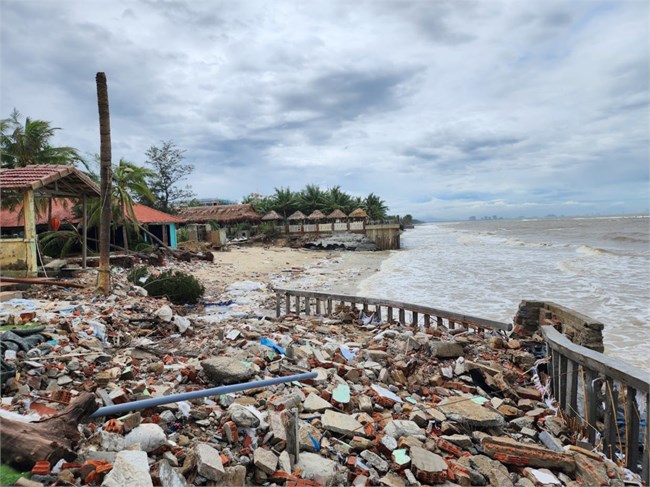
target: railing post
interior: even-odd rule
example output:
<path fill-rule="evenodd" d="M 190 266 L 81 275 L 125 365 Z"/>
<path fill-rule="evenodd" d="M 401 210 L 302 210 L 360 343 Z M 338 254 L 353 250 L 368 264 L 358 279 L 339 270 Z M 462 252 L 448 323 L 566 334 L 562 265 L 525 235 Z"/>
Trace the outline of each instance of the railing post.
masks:
<path fill-rule="evenodd" d="M 296 308 L 296 313 L 299 317 L 301 310 L 300 299 L 300 295 L 296 295 L 296 300 L 295 304 Z"/>
<path fill-rule="evenodd" d="M 308 317 L 311 313 L 310 301 L 310 297 L 306 296 L 305 299 L 305 312 Z"/>
<path fill-rule="evenodd" d="M 279 318 L 281 315 L 281 297 L 280 293 L 276 293 L 276 318 Z"/>
<path fill-rule="evenodd" d="M 405 319 L 405 310 L 402 308 L 400 308 L 398 312 L 399 316 L 399 320 L 400 324 L 404 325 L 406 320 Z"/>
<path fill-rule="evenodd" d="M 393 321 L 393 308 L 391 307 L 387 307 L 387 321 L 390 323 L 394 322 Z"/>
<path fill-rule="evenodd" d="M 625 447 L 626 459 L 626 464 L 627 468 L 634 472 L 638 472 L 638 456 L 639 428 L 640 424 L 639 417 L 639 413 L 636 402 L 636 395 L 637 391 L 633 388 L 627 385 L 626 392 L 626 403 L 625 407 L 626 429 L 626 443 Z M 646 456 L 650 453 L 646 450 L 645 452 Z"/>
<path fill-rule="evenodd" d="M 598 401 L 598 388 L 594 386 L 594 382 L 597 378 L 597 374 L 590 369 L 585 369 L 585 384 L 587 404 L 587 411 L 585 411 L 585 419 L 587 423 L 589 442 L 593 445 L 595 444 L 596 434 L 596 420 Z"/>
<path fill-rule="evenodd" d="M 604 443 L 604 453 L 610 458 L 614 458 L 614 453 L 616 450 L 617 426 L 617 415 L 618 395 L 613 386 L 613 381 L 609 377 L 606 379 L 605 404 L 604 429 L 603 437 Z"/>
<path fill-rule="evenodd" d="M 416 327 L 418 326 L 418 313 L 416 312 L 412 312 L 412 325 Z"/>
<path fill-rule="evenodd" d="M 291 310 L 290 299 L 290 295 L 287 291 L 287 293 L 285 293 L 285 301 L 286 313 L 287 315 L 290 314 Z"/>
<path fill-rule="evenodd" d="M 328 298 L 327 301 L 327 310 L 328 316 L 331 316 L 333 313 L 333 302 L 332 298 Z"/>
<path fill-rule="evenodd" d="M 559 404 L 559 395 L 560 391 L 559 378 L 560 377 L 559 370 L 559 353 L 556 349 L 551 349 L 551 375 L 552 379 L 551 383 L 553 395 Z"/>
<path fill-rule="evenodd" d="M 439 316 L 436 318 L 437 324 L 437 328 L 442 328 L 444 326 L 443 319 L 443 318 Z"/>
<path fill-rule="evenodd" d="M 560 405 L 562 409 L 566 410 L 567 402 L 567 378 L 568 360 L 566 356 L 560 354 L 560 372 L 559 370 L 560 378 L 560 391 L 559 398 Z"/>
<path fill-rule="evenodd" d="M 566 409 L 569 416 L 578 417 L 577 408 L 577 376 L 578 368 L 576 363 L 572 360 L 568 358 L 567 367 L 567 404 Z"/>
<path fill-rule="evenodd" d="M 316 300 L 316 315 L 320 316 L 322 314 L 321 305 L 321 301 L 318 297 Z"/>
<path fill-rule="evenodd" d="M 424 324 L 426 329 L 430 328 L 431 324 L 430 314 L 425 314 L 424 317 Z"/>
<path fill-rule="evenodd" d="M 645 442 L 644 451 L 642 478 L 646 485 L 650 485 L 650 393 L 645 394 L 646 404 L 646 416 L 645 421 L 646 425 L 645 430 Z"/>

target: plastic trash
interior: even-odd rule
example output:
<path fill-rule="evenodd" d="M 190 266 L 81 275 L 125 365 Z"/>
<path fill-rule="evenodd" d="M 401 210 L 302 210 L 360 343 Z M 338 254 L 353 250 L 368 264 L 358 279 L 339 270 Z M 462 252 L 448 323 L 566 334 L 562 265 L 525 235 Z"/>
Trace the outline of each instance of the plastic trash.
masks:
<path fill-rule="evenodd" d="M 355 357 L 359 350 L 360 349 L 351 349 L 345 345 L 340 345 L 340 349 L 341 353 L 345 359 L 349 362 L 353 360 L 354 360 Z"/>
<path fill-rule="evenodd" d="M 273 349 L 282 355 L 286 355 L 286 354 L 285 350 L 274 342 L 264 337 L 260 338 L 260 343 L 265 346 L 267 346 Z"/>

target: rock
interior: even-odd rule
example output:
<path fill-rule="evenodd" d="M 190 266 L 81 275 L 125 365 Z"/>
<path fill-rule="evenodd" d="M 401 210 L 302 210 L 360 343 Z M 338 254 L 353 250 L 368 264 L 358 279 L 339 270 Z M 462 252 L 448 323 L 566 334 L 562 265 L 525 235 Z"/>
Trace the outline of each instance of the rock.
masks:
<path fill-rule="evenodd" d="M 303 404 L 304 411 L 313 412 L 319 412 L 327 409 L 331 409 L 334 407 L 329 402 L 323 399 L 319 396 L 312 392 L 308 395 Z"/>
<path fill-rule="evenodd" d="M 323 428 L 336 433 L 353 435 L 357 434 L 362 436 L 364 434 L 363 425 L 357 421 L 350 415 L 336 412 L 327 409 L 321 420 Z"/>
<path fill-rule="evenodd" d="M 254 465 L 268 475 L 272 475 L 276 471 L 278 463 L 278 457 L 270 450 L 262 447 L 258 447 L 253 454 L 253 461 Z"/>
<path fill-rule="evenodd" d="M 282 452 L 281 451 L 279 458 L 279 466 L 280 470 L 290 474 L 292 471 L 291 466 L 291 462 L 289 454 L 286 450 Z"/>
<path fill-rule="evenodd" d="M 406 420 L 392 420 L 385 426 L 384 433 L 396 439 L 405 436 L 420 436 L 424 435 L 425 431 L 417 425 L 414 421 Z"/>
<path fill-rule="evenodd" d="M 122 420 L 124 431 L 126 433 L 128 433 L 137 427 L 141 424 L 141 416 L 140 412 L 134 412 L 124 417 Z"/>
<path fill-rule="evenodd" d="M 316 427 L 307 422 L 300 422 L 299 431 L 299 441 L 300 451 L 318 452 L 317 447 L 312 439 L 313 437 L 317 443 L 322 434 Z"/>
<path fill-rule="evenodd" d="M 149 467 L 147 455 L 144 451 L 120 451 L 117 455 L 111 471 L 107 474 L 102 483 L 102 487 L 153 487 L 153 483 L 149 471 Z"/>
<path fill-rule="evenodd" d="M 246 407 L 236 403 L 233 403 L 228 409 L 231 419 L 238 427 L 247 428 L 257 428 L 260 424 L 260 419 L 250 410 Z"/>
<path fill-rule="evenodd" d="M 243 464 L 230 467 L 225 467 L 225 473 L 221 480 L 210 485 L 217 487 L 244 487 L 246 480 L 246 468 Z"/>
<path fill-rule="evenodd" d="M 178 467 L 179 463 L 177 457 L 170 451 L 168 451 L 163 454 L 163 459 L 167 460 L 172 467 Z"/>
<path fill-rule="evenodd" d="M 444 435 L 440 436 L 440 438 L 448 441 L 459 446 L 464 449 L 470 449 L 473 445 L 472 439 L 468 435 L 455 434 L 453 435 Z"/>
<path fill-rule="evenodd" d="M 150 452 L 167 443 L 167 438 L 161 427 L 156 424 L 150 423 L 146 424 L 142 424 L 134 429 L 124 438 L 125 442 L 125 448 L 128 448 L 136 444 L 140 444 L 141 451 Z"/>
<path fill-rule="evenodd" d="M 562 482 L 548 469 L 541 469 L 525 468 L 523 472 L 526 478 L 530 480 L 534 485 L 542 485 L 550 487 L 553 486 L 562 486 Z M 605 484 L 592 484 L 588 483 L 585 485 L 607 485 Z"/>
<path fill-rule="evenodd" d="M 575 453 L 576 475 L 576 479 L 582 479 L 584 485 L 597 485 L 601 486 L 610 484 L 610 480 L 607 474 L 607 468 L 604 462 L 589 457 L 580 453 Z"/>
<path fill-rule="evenodd" d="M 459 422 L 469 426 L 481 427 L 485 428 L 490 427 L 500 427 L 505 424 L 503 416 L 497 412 L 488 409 L 478 404 L 467 397 L 452 397 L 443 399 L 438 405 L 437 409 L 444 413 L 446 417 L 450 420 Z"/>
<path fill-rule="evenodd" d="M 430 352 L 429 352 L 433 357 L 444 358 L 456 358 L 462 356 L 464 353 L 463 347 L 460 343 L 452 342 L 429 342 L 428 345 Z"/>
<path fill-rule="evenodd" d="M 99 432 L 100 446 L 102 450 L 107 451 L 118 452 L 126 449 L 125 440 L 123 436 L 116 433 L 112 433 L 103 430 Z"/>
<path fill-rule="evenodd" d="M 358 403 L 359 409 L 363 412 L 372 413 L 373 409 L 373 405 L 372 400 L 367 396 L 363 395 L 358 397 Z"/>
<path fill-rule="evenodd" d="M 171 308 L 167 305 L 164 305 L 156 311 L 155 316 L 161 320 L 166 322 L 170 322 L 171 321 L 173 316 L 173 312 Z"/>
<path fill-rule="evenodd" d="M 302 474 L 305 479 L 316 481 L 326 486 L 331 485 L 335 482 L 338 470 L 338 465 L 336 462 L 329 459 L 313 453 L 300 453 L 299 462 L 295 467 L 302 470 Z"/>
<path fill-rule="evenodd" d="M 380 484 L 390 487 L 406 487 L 406 483 L 404 481 L 400 476 L 390 473 L 385 476 L 379 479 Z"/>
<path fill-rule="evenodd" d="M 518 417 L 508 422 L 518 430 L 520 430 L 524 428 L 532 428 L 534 425 L 534 419 L 529 417 L 524 416 L 522 417 Z"/>
<path fill-rule="evenodd" d="M 377 454 L 369 450 L 364 450 L 360 456 L 365 460 L 367 464 L 375 468 L 379 471 L 383 473 L 387 472 L 389 469 L 389 464 Z"/>
<path fill-rule="evenodd" d="M 470 466 L 478 471 L 482 475 L 489 480 L 491 486 L 492 485 L 502 487 L 514 487 L 507 468 L 503 464 L 484 455 L 476 455 L 469 458 Z"/>
<path fill-rule="evenodd" d="M 206 443 L 199 443 L 194 447 L 193 452 L 198 474 L 208 479 L 217 481 L 221 479 L 225 473 L 221 457 L 220 457 L 219 452 Z"/>
<path fill-rule="evenodd" d="M 216 385 L 236 383 L 245 381 L 253 376 L 254 372 L 253 368 L 247 366 L 239 359 L 228 357 L 214 357 L 203 361 L 202 360 L 201 365 L 210 382 Z"/>
<path fill-rule="evenodd" d="M 410 448 L 411 468 L 417 479 L 426 484 L 432 484 L 441 483 L 445 480 L 448 467 L 444 459 L 440 456 L 423 448 L 415 447 Z"/>
<path fill-rule="evenodd" d="M 559 452 L 563 452 L 564 450 L 563 446 L 559 439 L 555 438 L 555 437 L 545 430 L 544 430 L 539 433 L 539 440 L 549 449 L 553 451 Z"/>
<path fill-rule="evenodd" d="M 172 468 L 168 461 L 164 459 L 160 461 L 158 469 L 158 477 L 160 480 L 160 485 L 163 487 L 186 487 L 187 483 L 183 475 L 182 475 Z"/>

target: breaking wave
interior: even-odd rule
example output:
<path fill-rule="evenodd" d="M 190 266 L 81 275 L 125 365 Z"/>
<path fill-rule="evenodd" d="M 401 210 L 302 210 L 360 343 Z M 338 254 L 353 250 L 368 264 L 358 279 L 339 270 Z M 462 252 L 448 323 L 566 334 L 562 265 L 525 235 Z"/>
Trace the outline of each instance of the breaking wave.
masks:
<path fill-rule="evenodd" d="M 591 247 L 587 245 L 582 245 L 575 250 L 579 253 L 580 253 L 593 256 L 599 256 L 609 254 L 611 254 L 611 252 L 607 250 L 601 248 L 595 247 Z"/>

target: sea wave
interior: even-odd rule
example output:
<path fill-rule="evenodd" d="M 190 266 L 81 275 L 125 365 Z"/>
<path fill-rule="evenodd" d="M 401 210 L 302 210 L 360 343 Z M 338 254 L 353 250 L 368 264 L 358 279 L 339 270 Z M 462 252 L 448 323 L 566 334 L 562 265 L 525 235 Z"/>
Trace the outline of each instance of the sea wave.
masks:
<path fill-rule="evenodd" d="M 592 256 L 600 256 L 609 254 L 613 254 L 608 250 L 596 247 L 592 247 L 588 245 L 581 245 L 575 250 L 580 253 Z"/>

